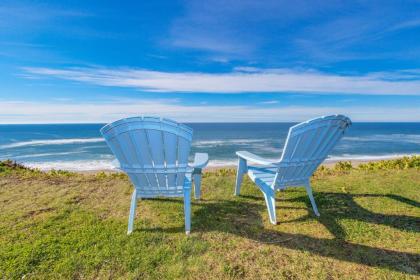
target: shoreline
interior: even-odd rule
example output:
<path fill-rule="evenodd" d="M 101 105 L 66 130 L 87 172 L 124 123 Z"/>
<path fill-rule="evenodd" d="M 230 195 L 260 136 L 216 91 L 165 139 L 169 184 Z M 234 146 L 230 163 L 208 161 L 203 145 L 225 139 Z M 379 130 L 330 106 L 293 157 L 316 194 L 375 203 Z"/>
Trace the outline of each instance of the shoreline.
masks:
<path fill-rule="evenodd" d="M 378 162 L 382 161 L 400 159 L 405 157 L 420 156 L 419 154 L 408 155 L 395 157 L 390 157 L 374 159 L 339 159 L 327 160 L 323 162 L 320 166 L 324 166 L 330 168 L 339 162 L 351 162 L 352 166 L 356 167 L 362 164 L 373 162 Z M 116 169 L 99 169 L 95 170 L 66 170 L 68 171 L 83 174 L 93 174 L 102 172 L 109 173 L 119 173 L 124 171 Z M 224 165 L 215 165 L 206 167 L 202 172 L 214 172 L 223 169 L 235 169 L 237 164 L 226 164 Z M 49 171 L 47 170 L 41 170 L 44 171 Z"/>

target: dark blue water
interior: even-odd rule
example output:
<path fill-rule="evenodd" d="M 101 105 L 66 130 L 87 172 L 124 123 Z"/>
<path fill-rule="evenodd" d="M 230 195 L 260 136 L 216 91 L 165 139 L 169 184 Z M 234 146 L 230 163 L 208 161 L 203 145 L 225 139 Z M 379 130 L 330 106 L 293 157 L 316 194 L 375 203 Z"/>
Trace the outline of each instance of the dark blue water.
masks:
<path fill-rule="evenodd" d="M 78 170 L 111 169 L 113 157 L 100 135 L 99 130 L 104 124 L 51 124 L 49 125 L 0 125 L 0 159 L 12 159 L 27 165 L 44 169 L 55 168 Z M 247 150 L 268 158 L 279 158 L 289 129 L 294 123 L 193 123 L 188 125 L 194 129 L 194 136 L 192 152 L 205 152 L 209 153 L 212 165 L 221 165 L 235 162 L 235 150 Z M 374 159 L 389 158 L 403 155 L 420 154 L 420 123 L 354 123 L 350 128 L 345 136 L 334 149 L 329 158 L 333 160 L 358 159 Z"/>

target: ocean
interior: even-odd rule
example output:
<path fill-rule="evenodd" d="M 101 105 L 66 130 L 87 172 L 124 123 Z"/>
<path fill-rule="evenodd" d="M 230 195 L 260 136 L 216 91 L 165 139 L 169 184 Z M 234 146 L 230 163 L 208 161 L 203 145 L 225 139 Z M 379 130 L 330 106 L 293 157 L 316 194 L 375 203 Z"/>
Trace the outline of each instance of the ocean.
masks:
<path fill-rule="evenodd" d="M 114 169 L 113 156 L 98 131 L 105 124 L 41 124 L 39 125 L 0 125 L 0 160 L 11 159 L 30 167 L 35 167 L 43 170 L 54 169 L 61 169 L 79 171 Z M 216 166 L 230 165 L 236 163 L 235 151 L 246 150 L 268 158 L 279 158 L 286 138 L 289 127 L 296 123 L 192 123 L 186 124 L 194 129 L 194 135 L 191 156 L 195 152 L 208 152 L 210 159 L 210 166 Z M 420 154 L 420 123 L 353 123 L 348 132 L 330 154 L 328 160 L 332 161 L 341 160 L 372 160 L 392 158 L 405 155 Z"/>

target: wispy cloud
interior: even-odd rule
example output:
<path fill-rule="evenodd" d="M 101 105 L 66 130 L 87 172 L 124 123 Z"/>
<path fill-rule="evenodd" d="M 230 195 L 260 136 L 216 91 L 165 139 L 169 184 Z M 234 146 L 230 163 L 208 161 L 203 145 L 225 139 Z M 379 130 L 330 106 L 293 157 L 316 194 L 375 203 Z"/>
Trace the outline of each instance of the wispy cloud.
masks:
<path fill-rule="evenodd" d="M 258 103 L 261 104 L 266 104 L 268 105 L 273 104 L 277 104 L 280 102 L 277 100 L 272 100 L 268 101 L 263 101 Z"/>
<path fill-rule="evenodd" d="M 71 7 L 65 7 L 61 4 L 55 3 L 52 4 L 47 1 L 11 1 L 6 0 L 0 2 L 0 56 L 8 58 L 18 63 L 23 61 L 27 63 L 43 61 L 49 61 L 57 63 L 78 61 L 64 56 L 64 49 L 57 47 L 57 40 L 44 40 L 50 36 L 55 36 L 68 37 L 74 39 L 77 37 L 90 38 L 94 37 L 98 32 L 93 32 L 92 28 L 86 25 L 81 25 L 81 23 L 86 23 L 93 17 L 92 13 Z"/>
<path fill-rule="evenodd" d="M 358 94 L 381 95 L 420 95 L 420 74 L 417 69 L 392 72 L 371 73 L 363 75 L 341 75 L 309 70 L 277 69 L 259 69 L 253 68 L 245 72 L 236 70 L 225 73 L 179 72 L 166 72 L 125 68 L 114 69 L 106 68 L 72 68 L 64 69 L 28 67 L 22 69 L 28 74 L 67 80 L 103 86 L 136 88 L 143 91 L 158 92 L 222 93 L 236 93 L 251 92 L 262 93 L 266 92 L 279 93 L 285 92 L 335 94 Z M 392 76 L 396 77 L 390 80 Z"/>
<path fill-rule="evenodd" d="M 420 18 L 415 18 L 417 19 L 412 19 L 401 22 L 389 28 L 388 31 L 395 31 L 405 29 L 417 28 L 420 27 Z"/>
<path fill-rule="evenodd" d="M 246 0 L 242 1 L 232 0 L 219 0 L 201 1 L 193 0 L 185 3 L 185 13 L 176 19 L 173 22 L 167 42 L 172 46 L 205 51 L 219 54 L 223 54 L 231 58 L 241 59 L 252 56 L 261 47 L 266 43 L 268 36 L 264 36 L 268 30 L 273 28 L 281 30 L 287 28 L 290 24 L 300 20 L 310 18 L 318 12 L 329 10 L 333 7 L 337 7 L 337 1 L 331 1 L 318 5 L 306 0 L 296 0 L 292 4 L 287 1 L 268 0 L 263 2 Z"/>
<path fill-rule="evenodd" d="M 2 33 L 13 31 L 17 29 L 36 29 L 41 27 L 45 24 L 60 21 L 91 16 L 91 14 L 82 11 L 58 8 L 48 5 L 37 3 L 28 3 L 24 4 L 15 2 L 7 2 L 7 1 L 0 4 L 0 27 L 2 27 Z"/>
<path fill-rule="evenodd" d="M 305 106 L 290 106 L 263 108 L 256 106 L 227 106 L 201 105 L 187 106 L 180 102 L 157 100 L 126 100 L 122 102 L 84 103 L 9 101 L 0 101 L 0 123 L 77 123 L 108 122 L 125 117 L 143 115 L 153 115 L 171 118 L 183 122 L 223 122 L 227 120 L 237 122 L 260 121 L 264 122 L 283 121 L 301 121 L 322 115 L 338 113 L 348 115 L 355 121 L 418 121 L 420 117 L 420 112 L 417 107 L 405 108 L 403 115 L 400 108 L 386 107 L 365 107 Z"/>
<path fill-rule="evenodd" d="M 415 52 L 419 55 L 417 44 L 406 44 L 403 50 L 398 50 L 398 42 L 400 39 L 395 40 L 393 36 L 398 35 L 398 32 L 420 27 L 420 21 L 418 14 L 413 10 L 420 9 L 420 2 L 412 2 L 413 7 L 409 5 L 403 6 L 396 2 L 388 1 L 366 1 L 362 2 L 349 2 L 341 7 L 339 12 L 326 15 L 324 20 L 306 26 L 297 32 L 292 39 L 296 49 L 296 53 L 307 60 L 311 59 L 317 61 L 329 62 L 351 60 L 394 59 L 401 56 L 407 58 L 408 52 Z"/>
<path fill-rule="evenodd" d="M 287 1 L 252 1 L 220 0 L 198 1 L 185 1 L 185 12 L 173 21 L 166 44 L 174 46 L 222 55 L 233 60 L 243 60 L 256 59 L 262 61 L 292 61 L 296 63 L 303 59 L 312 64 L 323 62 L 363 59 L 392 58 L 395 50 L 380 49 L 375 47 L 375 42 L 388 42 L 389 36 L 399 31 L 420 26 L 418 15 L 415 11 L 420 8 L 418 2 L 402 5 L 394 1 L 338 1 L 332 0 L 319 2 L 315 1 L 298 0 L 293 2 Z M 375 51 L 367 52 L 363 46 L 372 46 Z M 411 49 L 410 45 L 405 49 Z"/>

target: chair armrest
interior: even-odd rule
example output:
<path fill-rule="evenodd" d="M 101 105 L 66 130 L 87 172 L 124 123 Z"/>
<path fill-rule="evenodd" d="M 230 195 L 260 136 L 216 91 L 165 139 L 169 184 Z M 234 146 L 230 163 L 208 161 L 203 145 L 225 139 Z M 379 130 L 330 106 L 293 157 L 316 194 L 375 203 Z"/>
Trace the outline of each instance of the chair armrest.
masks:
<path fill-rule="evenodd" d="M 267 159 L 261 157 L 246 151 L 239 151 L 235 153 L 238 157 L 254 163 L 265 165 L 269 165 L 278 163 L 278 161 L 275 161 Z"/>
<path fill-rule="evenodd" d="M 207 153 L 196 153 L 194 159 L 193 163 L 189 164 L 189 166 L 195 169 L 201 169 L 207 166 L 208 162 L 209 162 L 209 158 Z"/>

